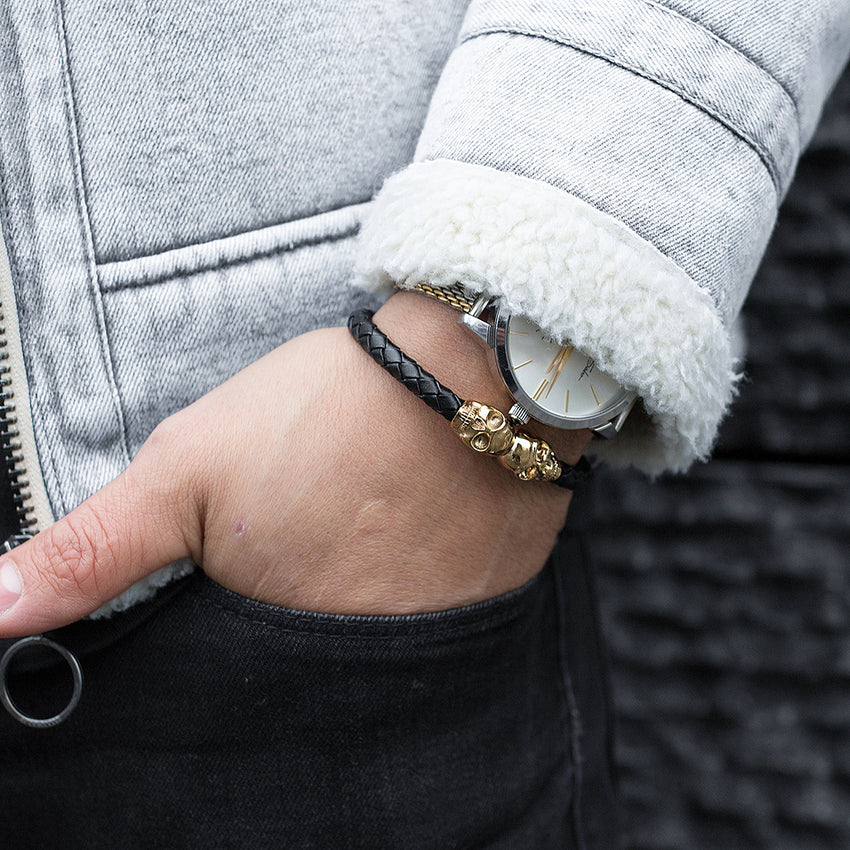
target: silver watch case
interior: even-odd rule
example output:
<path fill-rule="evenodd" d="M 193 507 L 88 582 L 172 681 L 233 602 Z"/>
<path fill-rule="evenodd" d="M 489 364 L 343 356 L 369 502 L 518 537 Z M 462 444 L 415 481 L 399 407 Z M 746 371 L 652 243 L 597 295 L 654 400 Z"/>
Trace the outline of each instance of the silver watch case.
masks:
<path fill-rule="evenodd" d="M 637 398 L 637 393 L 622 389 L 620 395 L 595 416 L 586 418 L 559 416 L 550 413 L 537 404 L 518 384 L 510 367 L 506 349 L 506 343 L 510 314 L 500 306 L 491 304 L 492 299 L 481 295 L 469 311 L 462 314 L 460 321 L 476 334 L 494 351 L 496 364 L 499 375 L 518 405 L 535 420 L 562 429 L 591 429 L 600 436 L 610 438 L 619 432 Z"/>

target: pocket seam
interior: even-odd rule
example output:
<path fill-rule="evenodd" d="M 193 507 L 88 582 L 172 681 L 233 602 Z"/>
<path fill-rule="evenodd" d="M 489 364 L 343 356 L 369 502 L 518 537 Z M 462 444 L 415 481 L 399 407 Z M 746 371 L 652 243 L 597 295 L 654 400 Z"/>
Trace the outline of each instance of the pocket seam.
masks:
<path fill-rule="evenodd" d="M 543 579 L 545 567 L 526 583 L 505 593 L 479 602 L 442 611 L 403 615 L 353 615 L 316 612 L 276 606 L 246 597 L 228 589 L 201 573 L 199 578 L 207 583 L 200 585 L 200 592 L 194 598 L 198 601 L 218 609 L 229 616 L 282 633 L 298 635 L 311 634 L 332 638 L 371 640 L 392 640 L 402 638 L 417 640 L 469 636 L 509 624 L 519 618 L 525 609 L 531 608 Z M 258 612 L 256 617 L 235 608 L 236 604 L 254 606 L 269 606 L 270 612 L 281 620 L 279 624 Z M 228 593 L 231 604 L 210 597 L 210 591 Z"/>
<path fill-rule="evenodd" d="M 104 294 L 165 283 L 177 277 L 185 277 L 248 263 L 305 247 L 339 241 L 356 236 L 360 228 L 360 223 L 370 205 L 369 201 L 358 201 L 322 213 L 245 232 L 167 250 L 154 254 L 100 263 L 96 266 L 100 290 Z"/>

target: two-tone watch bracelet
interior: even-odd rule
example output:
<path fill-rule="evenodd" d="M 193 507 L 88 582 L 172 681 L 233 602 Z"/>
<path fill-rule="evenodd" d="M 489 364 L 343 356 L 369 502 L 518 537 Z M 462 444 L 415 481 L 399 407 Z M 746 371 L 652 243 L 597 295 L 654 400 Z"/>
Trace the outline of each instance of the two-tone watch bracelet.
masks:
<path fill-rule="evenodd" d="M 359 344 L 384 368 L 430 407 L 449 421 L 452 429 L 466 445 L 479 453 L 492 455 L 521 480 L 546 480 L 571 491 L 592 476 L 592 467 L 584 456 L 574 467 L 559 461 L 547 443 L 519 429 L 509 415 L 494 407 L 472 400 L 463 401 L 392 342 L 372 321 L 373 312 L 359 309 L 349 317 L 348 328 Z"/>

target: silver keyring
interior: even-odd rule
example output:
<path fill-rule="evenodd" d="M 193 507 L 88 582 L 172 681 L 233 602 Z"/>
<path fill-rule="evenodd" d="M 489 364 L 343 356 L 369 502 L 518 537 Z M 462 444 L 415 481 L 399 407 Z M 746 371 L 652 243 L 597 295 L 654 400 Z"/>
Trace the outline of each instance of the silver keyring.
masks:
<path fill-rule="evenodd" d="M 80 700 L 82 689 L 82 670 L 76 657 L 66 648 L 43 636 L 38 635 L 24 638 L 18 641 L 7 650 L 0 661 L 0 682 L 2 686 L 0 693 L 0 701 L 11 716 L 22 724 L 35 728 L 50 728 L 62 723 L 73 712 Z M 66 660 L 71 669 L 74 683 L 73 693 L 67 706 L 60 713 L 48 718 L 33 718 L 20 711 L 13 701 L 8 689 L 7 671 L 12 658 L 26 646 L 43 645 L 56 651 Z"/>

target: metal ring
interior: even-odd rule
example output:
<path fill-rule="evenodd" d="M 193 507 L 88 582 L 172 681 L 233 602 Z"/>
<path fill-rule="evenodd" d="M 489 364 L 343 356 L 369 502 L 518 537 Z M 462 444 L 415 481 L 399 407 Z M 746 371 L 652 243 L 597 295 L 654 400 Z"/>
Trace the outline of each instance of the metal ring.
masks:
<path fill-rule="evenodd" d="M 35 728 L 51 728 L 63 722 L 74 710 L 79 702 L 82 690 L 82 670 L 76 657 L 66 648 L 43 636 L 38 635 L 24 638 L 18 641 L 7 650 L 0 661 L 0 682 L 2 686 L 0 693 L 0 701 L 12 717 L 22 724 Z M 43 645 L 56 651 L 67 661 L 72 673 L 74 684 L 73 693 L 67 706 L 59 714 L 46 718 L 33 718 L 21 712 L 12 699 L 8 689 L 7 674 L 8 667 L 14 655 L 26 647 L 34 645 Z"/>

